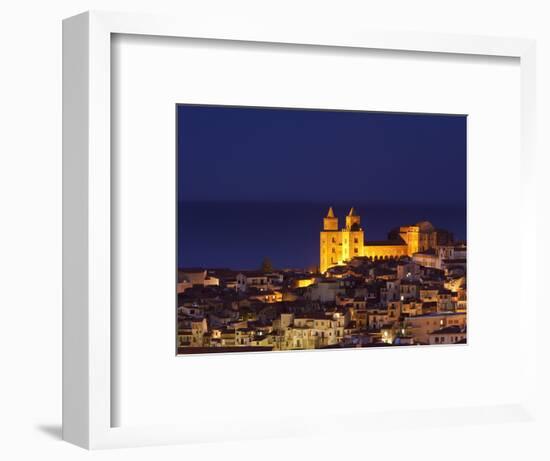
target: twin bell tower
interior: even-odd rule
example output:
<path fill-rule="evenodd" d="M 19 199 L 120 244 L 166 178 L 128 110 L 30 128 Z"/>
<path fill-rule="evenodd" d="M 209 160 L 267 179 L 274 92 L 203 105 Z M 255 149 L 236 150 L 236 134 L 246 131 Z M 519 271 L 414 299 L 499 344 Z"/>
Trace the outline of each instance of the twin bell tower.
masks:
<path fill-rule="evenodd" d="M 339 230 L 338 219 L 335 215 L 332 207 L 330 207 L 323 221 L 323 229 L 320 234 L 320 272 L 323 273 L 329 268 L 336 265 L 343 264 L 343 262 L 359 256 L 363 256 L 364 248 L 364 232 L 360 225 L 360 218 L 352 207 L 346 217 L 346 226 Z"/>

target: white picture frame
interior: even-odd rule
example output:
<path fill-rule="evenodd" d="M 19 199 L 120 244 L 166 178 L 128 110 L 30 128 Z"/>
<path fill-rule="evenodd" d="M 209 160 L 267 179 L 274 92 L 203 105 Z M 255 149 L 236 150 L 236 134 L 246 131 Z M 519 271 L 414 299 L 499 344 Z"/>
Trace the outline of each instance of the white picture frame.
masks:
<path fill-rule="evenodd" d="M 89 12 L 65 20 L 63 24 L 63 439 L 86 448 L 105 448 L 190 442 L 197 439 L 176 425 L 112 427 L 111 397 L 113 393 L 112 376 L 117 371 L 111 352 L 111 156 L 111 39 L 113 34 L 129 34 L 145 36 L 178 37 L 336 47 L 345 47 L 454 54 L 498 56 L 519 58 L 521 71 L 521 156 L 522 178 L 521 200 L 522 210 L 522 270 L 531 281 L 535 279 L 535 177 L 534 129 L 535 123 L 535 43 L 524 39 L 364 30 L 351 32 L 340 26 L 330 31 L 286 30 L 277 26 L 230 24 L 223 30 L 213 29 L 206 24 L 191 23 L 182 18 L 170 18 L 133 14 Z M 459 420 L 466 424 L 470 421 L 514 421 L 537 417 L 538 396 L 534 392 L 528 394 L 521 404 L 495 408 L 446 409 L 413 416 L 416 422 L 435 416 Z M 271 427 L 259 427 L 255 433 L 233 433 L 230 438 L 259 437 L 277 435 Z M 530 358 L 524 380 L 535 388 L 535 363 Z M 527 292 L 521 299 L 521 308 L 533 314 L 536 303 Z M 389 427 L 396 413 L 376 416 Z M 526 352 L 536 354 L 536 340 L 524 345 Z M 374 424 L 366 417 L 364 431 Z M 214 432 L 213 439 L 223 436 Z"/>

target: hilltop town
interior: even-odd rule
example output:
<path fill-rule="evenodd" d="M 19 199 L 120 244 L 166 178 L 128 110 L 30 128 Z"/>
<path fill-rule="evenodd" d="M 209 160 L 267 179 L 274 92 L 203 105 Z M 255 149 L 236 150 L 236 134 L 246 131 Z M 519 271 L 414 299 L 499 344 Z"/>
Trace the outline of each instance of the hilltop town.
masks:
<path fill-rule="evenodd" d="M 226 268 L 181 268 L 178 272 L 177 295 L 177 350 L 178 354 L 221 352 L 234 352 L 444 344 L 464 344 L 467 336 L 466 242 L 454 242 L 452 233 L 436 228 L 426 220 L 389 231 L 387 241 L 366 241 L 359 217 L 352 207 L 346 218 L 346 225 L 339 230 L 338 221 L 331 207 L 324 219 L 320 237 L 320 262 L 318 271 L 287 269 L 276 271 L 266 259 L 258 271 L 235 270 Z"/>

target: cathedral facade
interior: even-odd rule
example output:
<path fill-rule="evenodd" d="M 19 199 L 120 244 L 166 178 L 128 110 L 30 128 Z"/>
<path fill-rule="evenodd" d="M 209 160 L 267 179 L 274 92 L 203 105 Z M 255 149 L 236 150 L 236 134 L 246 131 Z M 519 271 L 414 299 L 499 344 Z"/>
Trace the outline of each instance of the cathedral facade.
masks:
<path fill-rule="evenodd" d="M 422 221 L 415 224 L 402 226 L 389 232 L 387 241 L 365 241 L 365 234 L 360 222 L 360 217 L 352 207 L 345 219 L 345 224 L 344 228 L 339 228 L 339 222 L 331 206 L 323 221 L 323 228 L 320 234 L 320 272 L 324 273 L 331 267 L 343 264 L 356 257 L 365 257 L 373 259 L 382 259 L 397 258 L 405 256 L 411 256 L 415 253 L 435 249 L 440 245 L 452 243 L 454 237 L 448 232 L 443 230 L 435 229 L 429 221 Z"/>

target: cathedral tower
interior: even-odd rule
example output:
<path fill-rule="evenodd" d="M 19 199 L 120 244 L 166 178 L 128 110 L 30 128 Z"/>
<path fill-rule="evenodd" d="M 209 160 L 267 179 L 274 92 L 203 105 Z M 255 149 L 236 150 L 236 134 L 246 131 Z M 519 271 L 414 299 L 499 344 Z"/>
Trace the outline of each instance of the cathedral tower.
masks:
<path fill-rule="evenodd" d="M 353 206 L 346 217 L 346 230 L 352 230 L 352 228 L 359 228 L 360 222 L 360 216 L 357 215 Z"/>
<path fill-rule="evenodd" d="M 319 269 L 322 274 L 329 268 L 342 262 L 342 233 L 338 228 L 338 219 L 335 215 L 331 206 L 323 220 L 323 229 L 320 233 L 320 264 Z"/>
<path fill-rule="evenodd" d="M 342 260 L 345 261 L 350 260 L 355 257 L 359 257 L 364 255 L 364 232 L 360 225 L 360 217 L 355 210 L 353 206 L 346 217 L 346 227 L 342 231 L 343 236 L 342 255 Z"/>
<path fill-rule="evenodd" d="M 320 234 L 320 264 L 319 269 L 321 273 L 325 273 L 328 268 L 339 265 L 355 257 L 359 257 L 364 256 L 364 234 L 363 230 L 360 226 L 360 218 L 352 207 L 346 218 L 346 225 L 341 231 L 338 227 L 338 219 L 335 215 L 331 206 L 326 216 L 323 221 L 323 229 Z"/>
<path fill-rule="evenodd" d="M 327 215 L 324 219 L 324 226 L 323 230 L 326 231 L 337 231 L 338 229 L 338 219 L 334 214 L 333 208 L 331 207 L 330 206 Z"/>

